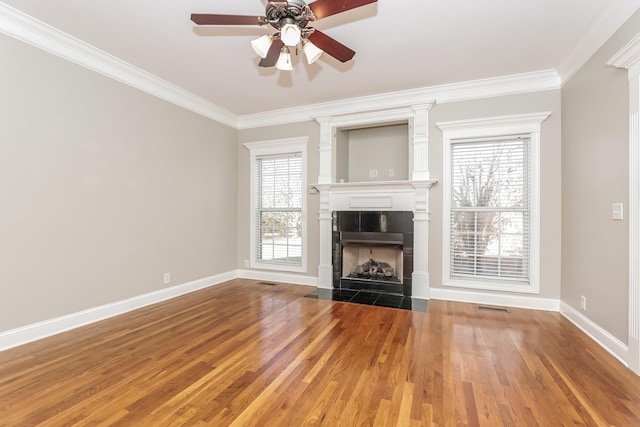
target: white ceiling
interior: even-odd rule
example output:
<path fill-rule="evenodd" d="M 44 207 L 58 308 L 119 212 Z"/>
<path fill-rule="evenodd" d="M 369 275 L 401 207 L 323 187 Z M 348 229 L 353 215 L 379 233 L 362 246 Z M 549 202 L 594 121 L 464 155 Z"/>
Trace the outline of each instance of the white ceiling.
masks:
<path fill-rule="evenodd" d="M 178 1 L 132 0 L 4 0 L 4 3 L 236 114 L 243 115 L 362 96 L 528 72 L 556 69 L 561 75 L 569 60 L 591 46 L 593 34 L 607 30 L 605 25 L 615 22 L 617 6 L 625 4 L 627 17 L 629 0 L 385 0 L 317 21 L 314 26 L 356 51 L 355 59 L 344 64 L 326 55 L 312 65 L 307 65 L 302 56 L 294 57 L 294 71 L 286 72 L 258 67 L 259 59 L 250 47 L 250 41 L 269 31 L 268 27 L 198 27 L 190 21 L 190 13 L 218 13 L 263 16 L 265 0 L 184 0 Z"/>

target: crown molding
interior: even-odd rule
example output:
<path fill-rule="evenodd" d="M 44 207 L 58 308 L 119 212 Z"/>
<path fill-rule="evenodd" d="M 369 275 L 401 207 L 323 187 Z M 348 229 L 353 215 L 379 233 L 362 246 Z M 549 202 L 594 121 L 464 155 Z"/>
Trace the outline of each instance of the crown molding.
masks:
<path fill-rule="evenodd" d="M 245 115 L 238 115 L 134 66 L 0 2 L 0 32 L 96 72 L 206 117 L 239 130 L 244 129 L 312 120 L 317 117 L 331 116 L 402 107 L 427 103 L 445 103 L 557 89 L 561 88 L 561 78 L 555 70 L 548 70 L 476 80 L 380 94 Z M 640 0 L 632 0 L 639 4 Z"/>
<path fill-rule="evenodd" d="M 517 114 L 474 119 L 468 120 L 461 120 L 441 122 L 435 123 L 440 129 L 449 133 L 451 139 L 460 138 L 464 138 L 472 136 L 484 136 L 478 134 L 484 132 L 478 128 L 487 129 L 484 133 L 489 135 L 506 133 L 539 132 L 540 124 L 548 118 L 552 113 L 548 112 Z M 497 130 L 497 128 L 505 128 L 509 128 L 507 132 Z M 511 129 L 514 127 L 518 129 Z"/>
<path fill-rule="evenodd" d="M 554 69 L 535 72 L 504 76 L 402 91 L 392 92 L 331 102 L 314 104 L 298 107 L 276 110 L 253 114 L 243 115 L 239 117 L 238 129 L 244 129 L 311 120 L 318 117 L 326 117 L 403 107 L 421 104 L 454 102 L 508 95 L 558 89 L 562 82 Z"/>
<path fill-rule="evenodd" d="M 577 46 L 571 53 L 567 59 L 558 67 L 558 72 L 562 80 L 562 84 L 566 83 L 604 44 L 640 7 L 640 0 L 611 0 L 604 7 L 588 28 L 582 33 Z"/>
<path fill-rule="evenodd" d="M 96 72 L 196 113 L 237 129 L 238 119 L 237 115 L 189 92 L 113 56 L 46 24 L 7 5 L 0 2 L 0 32 L 14 38 Z"/>
<path fill-rule="evenodd" d="M 606 65 L 629 70 L 628 71 L 628 78 L 630 81 L 640 75 L 640 34 L 639 34 L 607 61 Z"/>

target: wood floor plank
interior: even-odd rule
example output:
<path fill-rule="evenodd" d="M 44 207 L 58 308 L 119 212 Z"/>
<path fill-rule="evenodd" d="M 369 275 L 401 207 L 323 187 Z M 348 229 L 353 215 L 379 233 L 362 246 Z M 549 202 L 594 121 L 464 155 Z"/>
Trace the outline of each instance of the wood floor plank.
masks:
<path fill-rule="evenodd" d="M 559 314 L 512 308 L 509 313 L 476 310 L 475 305 L 431 300 L 426 313 L 305 298 L 313 288 L 288 284 L 260 285 L 255 281 L 238 279 L 0 353 L 0 427 L 31 426 L 299 426 L 547 426 L 573 425 L 596 426 L 640 426 L 640 379 Z"/>

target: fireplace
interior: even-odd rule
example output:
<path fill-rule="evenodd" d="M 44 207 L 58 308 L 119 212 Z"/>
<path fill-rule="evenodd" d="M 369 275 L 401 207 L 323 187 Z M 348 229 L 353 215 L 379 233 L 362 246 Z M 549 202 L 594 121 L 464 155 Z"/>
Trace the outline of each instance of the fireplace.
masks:
<path fill-rule="evenodd" d="M 402 233 L 343 232 L 341 241 L 342 249 L 342 279 L 352 279 L 374 281 L 381 281 L 391 283 L 402 284 L 403 260 L 403 237 Z"/>
<path fill-rule="evenodd" d="M 361 290 L 408 296 L 412 296 L 413 250 L 413 213 L 396 211 L 339 211 L 333 213 L 333 288 Z"/>

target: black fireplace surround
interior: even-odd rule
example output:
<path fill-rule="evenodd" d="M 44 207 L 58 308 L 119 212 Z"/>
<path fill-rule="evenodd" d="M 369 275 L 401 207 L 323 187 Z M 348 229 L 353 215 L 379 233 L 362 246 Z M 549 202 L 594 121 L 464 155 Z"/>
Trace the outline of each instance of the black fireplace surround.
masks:
<path fill-rule="evenodd" d="M 335 211 L 333 215 L 332 249 L 333 281 L 333 287 L 337 289 L 361 290 L 389 294 L 408 296 L 412 296 L 413 250 L 414 243 L 413 226 L 413 213 L 405 211 Z M 346 250 L 354 247 L 359 247 L 372 252 L 390 251 L 397 250 L 401 257 L 398 263 L 401 271 L 400 278 L 391 273 L 387 274 L 387 269 L 378 268 L 377 273 L 373 273 L 355 274 L 351 271 L 343 271 L 343 259 Z"/>

